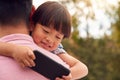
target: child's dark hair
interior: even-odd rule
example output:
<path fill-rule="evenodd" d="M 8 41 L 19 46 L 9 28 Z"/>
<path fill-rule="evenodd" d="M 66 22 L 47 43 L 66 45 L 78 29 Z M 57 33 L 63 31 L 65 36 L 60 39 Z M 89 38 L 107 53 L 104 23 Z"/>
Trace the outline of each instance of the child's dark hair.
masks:
<path fill-rule="evenodd" d="M 49 1 L 47 2 L 46 2 L 39 6 L 33 15 L 32 19 L 34 23 L 35 26 L 37 23 L 38 23 L 44 26 L 48 27 L 53 26 L 55 30 L 56 29 L 57 31 L 61 31 L 64 35 L 64 38 L 69 37 L 71 32 L 71 17 L 67 9 L 62 5 L 57 2 L 53 1 Z"/>
<path fill-rule="evenodd" d="M 32 6 L 32 0 L 0 0 L 0 25 L 15 25 L 20 23 L 20 21 L 22 21 L 26 23 L 28 26 L 29 22 L 29 18 Z"/>

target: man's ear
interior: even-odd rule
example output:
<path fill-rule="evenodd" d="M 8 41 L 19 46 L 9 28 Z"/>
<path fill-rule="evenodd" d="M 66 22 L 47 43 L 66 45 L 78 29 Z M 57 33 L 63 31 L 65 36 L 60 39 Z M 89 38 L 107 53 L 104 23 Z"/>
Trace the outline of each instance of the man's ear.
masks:
<path fill-rule="evenodd" d="M 32 7 L 30 15 L 30 22 L 32 19 L 33 14 L 35 11 L 35 6 L 33 4 Z"/>
<path fill-rule="evenodd" d="M 31 20 L 29 27 L 29 31 L 33 31 L 33 30 L 35 26 L 33 22 Z"/>
<path fill-rule="evenodd" d="M 29 30 L 32 31 L 34 27 L 34 22 L 32 21 L 32 17 L 35 11 L 35 6 L 33 4 L 32 9 L 30 15 L 30 25 Z"/>

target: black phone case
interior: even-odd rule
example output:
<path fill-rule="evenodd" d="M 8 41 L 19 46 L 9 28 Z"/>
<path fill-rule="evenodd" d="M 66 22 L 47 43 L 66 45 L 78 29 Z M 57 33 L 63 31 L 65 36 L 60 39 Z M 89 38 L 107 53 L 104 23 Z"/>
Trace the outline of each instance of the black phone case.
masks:
<path fill-rule="evenodd" d="M 70 72 L 70 70 L 65 67 L 52 59 L 40 52 L 36 50 L 34 51 L 33 51 L 36 57 L 37 58 L 33 61 L 37 64 L 35 65 L 37 66 L 33 67 L 30 68 L 37 72 L 50 79 L 51 80 L 55 80 L 56 77 L 62 77 L 63 75 L 67 76 Z"/>

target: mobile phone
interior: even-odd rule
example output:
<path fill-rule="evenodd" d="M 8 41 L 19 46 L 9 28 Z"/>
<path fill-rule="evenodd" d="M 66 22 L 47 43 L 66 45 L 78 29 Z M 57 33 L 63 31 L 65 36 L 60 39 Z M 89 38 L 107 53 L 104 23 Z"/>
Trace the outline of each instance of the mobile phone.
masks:
<path fill-rule="evenodd" d="M 34 61 L 36 65 L 37 66 L 33 67 L 30 68 L 37 72 L 50 79 L 51 80 L 55 80 L 56 77 L 62 77 L 64 74 L 65 76 L 69 75 L 70 71 L 69 69 L 65 67 L 61 64 L 56 61 L 45 55 L 41 52 L 36 50 L 33 51 L 36 57 L 36 59 Z"/>

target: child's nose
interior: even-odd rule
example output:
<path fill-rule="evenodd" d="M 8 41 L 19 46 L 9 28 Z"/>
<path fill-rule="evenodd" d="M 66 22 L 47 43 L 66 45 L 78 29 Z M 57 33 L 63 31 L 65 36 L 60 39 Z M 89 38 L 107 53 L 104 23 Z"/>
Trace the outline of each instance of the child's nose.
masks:
<path fill-rule="evenodd" d="M 48 41 L 49 47 L 52 47 L 54 43 L 54 42 L 53 38 L 47 37 L 46 39 L 47 43 Z"/>
<path fill-rule="evenodd" d="M 53 41 L 54 40 L 50 37 L 46 37 L 47 42 L 52 43 Z"/>

